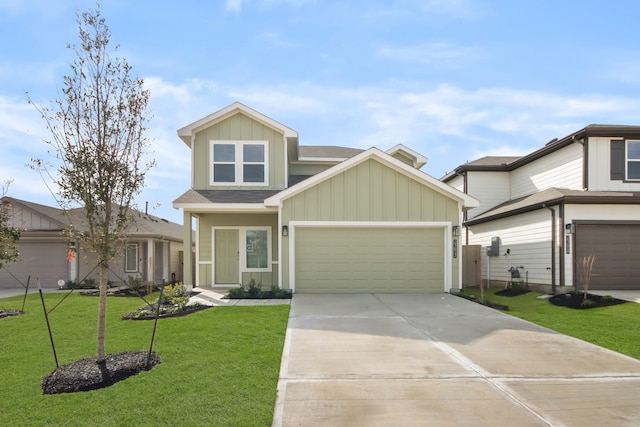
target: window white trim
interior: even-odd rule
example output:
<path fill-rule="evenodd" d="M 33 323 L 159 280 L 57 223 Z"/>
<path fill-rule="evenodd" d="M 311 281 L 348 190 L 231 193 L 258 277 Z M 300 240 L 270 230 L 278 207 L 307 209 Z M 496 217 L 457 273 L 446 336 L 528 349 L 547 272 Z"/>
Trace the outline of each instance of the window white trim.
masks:
<path fill-rule="evenodd" d="M 245 227 L 241 228 L 239 233 L 240 239 L 240 256 L 240 272 L 272 272 L 272 245 L 271 227 L 267 226 L 259 226 L 257 227 Z M 267 252 L 266 267 L 260 268 L 251 268 L 247 267 L 247 253 L 248 249 L 246 244 L 247 232 L 248 230 L 255 231 L 267 231 Z"/>
<path fill-rule="evenodd" d="M 636 177 L 629 177 L 629 163 L 636 163 L 640 164 L 640 157 L 629 158 L 629 143 L 633 143 L 640 144 L 640 140 L 629 140 L 625 140 L 625 181 L 640 181 L 640 176 Z"/>
<path fill-rule="evenodd" d="M 264 140 L 210 140 L 209 149 L 209 184 L 212 186 L 258 186 L 263 187 L 269 185 L 269 175 L 268 160 L 269 158 L 268 141 Z M 214 162 L 214 146 L 218 144 L 223 145 L 234 145 L 235 149 L 234 166 L 235 178 L 233 182 L 216 182 L 214 179 L 214 164 L 231 164 L 231 162 Z M 264 178 L 262 182 L 244 182 L 244 165 L 264 165 Z M 264 147 L 264 162 L 244 162 L 244 152 L 243 148 L 249 145 L 261 146 Z"/>
<path fill-rule="evenodd" d="M 126 245 L 125 256 L 125 273 L 134 273 L 139 271 L 139 247 L 138 243 L 129 243 Z M 131 270 L 129 263 L 129 249 L 135 249 L 135 266 Z"/>

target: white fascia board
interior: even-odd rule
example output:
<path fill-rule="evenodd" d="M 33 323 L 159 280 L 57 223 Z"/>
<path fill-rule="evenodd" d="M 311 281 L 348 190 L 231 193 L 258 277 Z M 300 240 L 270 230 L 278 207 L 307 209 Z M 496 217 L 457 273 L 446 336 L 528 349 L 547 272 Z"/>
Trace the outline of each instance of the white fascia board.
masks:
<path fill-rule="evenodd" d="M 191 148 L 191 136 L 201 129 L 212 125 L 229 117 L 238 111 L 242 112 L 249 117 L 271 128 L 284 134 L 284 138 L 298 138 L 298 133 L 294 130 L 285 126 L 278 122 L 239 102 L 235 102 L 228 106 L 205 117 L 182 128 L 177 131 L 179 137 Z"/>
<path fill-rule="evenodd" d="M 414 158 L 414 167 L 419 169 L 428 163 L 428 158 L 417 152 L 407 147 L 402 144 L 397 144 L 397 145 L 387 150 L 386 153 L 392 155 L 398 152 L 403 152 Z"/>
<path fill-rule="evenodd" d="M 301 192 L 326 180 L 352 167 L 372 158 L 376 159 L 382 163 L 403 174 L 441 193 L 443 193 L 457 200 L 462 202 L 465 208 L 472 208 L 480 206 L 478 200 L 442 182 L 419 170 L 414 168 L 384 152 L 374 147 L 367 150 L 305 180 L 265 200 L 265 206 L 279 206 L 281 201 Z"/>
<path fill-rule="evenodd" d="M 270 213 L 279 211 L 276 206 L 276 208 L 266 206 L 262 204 L 252 203 L 173 203 L 172 206 L 176 209 L 183 209 L 190 212 L 212 213 L 216 212 L 223 213 L 237 212 L 252 213 Z"/>

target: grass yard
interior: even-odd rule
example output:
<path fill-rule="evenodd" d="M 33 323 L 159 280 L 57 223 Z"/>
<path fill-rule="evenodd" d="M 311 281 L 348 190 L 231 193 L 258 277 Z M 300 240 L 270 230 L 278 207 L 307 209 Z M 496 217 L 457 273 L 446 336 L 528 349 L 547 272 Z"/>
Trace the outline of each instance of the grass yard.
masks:
<path fill-rule="evenodd" d="M 502 297 L 494 294 L 502 288 L 490 288 L 484 292 L 485 300 L 508 306 L 510 310 L 506 313 L 554 330 L 636 358 L 640 360 L 640 304 L 630 302 L 623 304 L 604 307 L 579 310 L 552 305 L 547 299 L 542 300 L 536 298 L 541 293 L 531 292 L 515 297 Z M 465 288 L 463 293 L 480 297 L 480 288 Z"/>
<path fill-rule="evenodd" d="M 0 425 L 40 426 L 45 425 L 88 426 L 193 426 L 208 425 L 241 426 L 271 426 L 281 359 L 289 310 L 289 305 L 238 307 L 215 307 L 182 317 L 159 320 L 154 349 L 163 360 L 157 367 L 103 389 L 86 392 L 42 396 L 41 378 L 56 369 L 39 295 L 28 296 L 24 314 L 0 319 Z M 95 355 L 95 341 L 98 299 L 74 293 L 49 315 L 60 365 Z M 149 350 L 153 321 L 122 321 L 120 316 L 145 304 L 141 299 L 112 297 L 108 299 L 105 348 L 107 353 L 135 350 Z M 22 297 L 0 299 L 0 309 L 21 309 Z M 45 294 L 47 308 L 51 309 L 62 297 L 60 293 Z"/>

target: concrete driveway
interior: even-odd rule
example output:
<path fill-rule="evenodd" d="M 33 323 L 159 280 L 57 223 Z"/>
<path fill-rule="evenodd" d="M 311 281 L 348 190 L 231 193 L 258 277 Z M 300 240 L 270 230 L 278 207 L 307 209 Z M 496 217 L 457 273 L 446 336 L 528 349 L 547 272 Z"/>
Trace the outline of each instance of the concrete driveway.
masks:
<path fill-rule="evenodd" d="M 273 426 L 446 426 L 640 426 L 640 361 L 552 331 L 448 294 L 400 294 L 304 295 L 298 294 L 293 297 L 284 349 Z"/>

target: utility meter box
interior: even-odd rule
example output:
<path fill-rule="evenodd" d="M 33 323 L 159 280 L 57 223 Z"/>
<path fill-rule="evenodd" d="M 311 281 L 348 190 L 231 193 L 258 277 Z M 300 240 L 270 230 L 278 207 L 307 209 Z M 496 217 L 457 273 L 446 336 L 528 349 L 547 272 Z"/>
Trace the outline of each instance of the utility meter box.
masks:
<path fill-rule="evenodd" d="M 487 247 L 487 255 L 490 256 L 499 256 L 500 254 L 500 238 L 498 237 L 492 237 L 491 240 L 491 246 Z"/>

